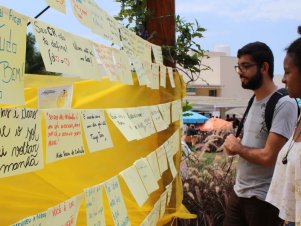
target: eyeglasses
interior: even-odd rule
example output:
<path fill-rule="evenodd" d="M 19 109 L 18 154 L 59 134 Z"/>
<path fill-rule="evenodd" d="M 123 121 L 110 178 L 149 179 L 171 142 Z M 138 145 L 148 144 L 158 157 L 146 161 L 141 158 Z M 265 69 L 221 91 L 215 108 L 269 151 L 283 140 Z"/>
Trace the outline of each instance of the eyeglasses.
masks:
<path fill-rule="evenodd" d="M 242 63 L 242 64 L 234 66 L 235 69 L 237 73 L 244 73 L 250 68 L 257 65 L 256 63 Z"/>

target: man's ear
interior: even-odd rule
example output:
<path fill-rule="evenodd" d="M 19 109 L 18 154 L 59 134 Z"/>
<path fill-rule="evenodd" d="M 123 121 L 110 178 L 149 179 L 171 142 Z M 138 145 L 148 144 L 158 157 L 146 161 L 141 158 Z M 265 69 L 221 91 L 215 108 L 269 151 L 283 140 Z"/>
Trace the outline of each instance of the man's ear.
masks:
<path fill-rule="evenodd" d="M 264 74 L 268 74 L 269 73 L 269 69 L 270 65 L 266 62 L 263 62 L 262 66 L 261 67 L 261 72 Z"/>

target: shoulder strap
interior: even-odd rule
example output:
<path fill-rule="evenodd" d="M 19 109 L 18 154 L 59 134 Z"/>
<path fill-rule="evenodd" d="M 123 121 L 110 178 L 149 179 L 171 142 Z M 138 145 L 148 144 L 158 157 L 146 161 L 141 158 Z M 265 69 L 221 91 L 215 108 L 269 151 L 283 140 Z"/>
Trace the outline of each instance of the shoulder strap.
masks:
<path fill-rule="evenodd" d="M 254 100 L 255 96 L 254 94 L 250 99 L 248 103 L 248 105 L 245 111 L 241 121 L 240 122 L 238 128 L 236 132 L 236 136 L 237 138 L 240 134 L 242 130 L 244 123 L 244 122 L 249 111 Z"/>
<path fill-rule="evenodd" d="M 270 131 L 272 123 L 272 121 L 274 113 L 275 107 L 279 99 L 287 95 L 288 95 L 288 93 L 287 89 L 283 88 L 282 88 L 278 90 L 271 96 L 266 105 L 265 114 L 265 123 L 268 131 Z"/>

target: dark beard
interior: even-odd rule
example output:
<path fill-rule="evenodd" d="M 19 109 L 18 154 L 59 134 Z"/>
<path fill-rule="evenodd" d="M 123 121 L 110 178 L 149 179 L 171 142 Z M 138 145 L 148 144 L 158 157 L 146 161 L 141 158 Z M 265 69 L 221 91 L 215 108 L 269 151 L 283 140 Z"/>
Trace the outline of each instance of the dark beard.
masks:
<path fill-rule="evenodd" d="M 245 89 L 255 90 L 261 87 L 263 81 L 263 77 L 260 71 L 261 70 L 257 70 L 256 74 L 252 77 L 247 79 L 247 82 L 246 83 L 242 83 L 242 87 Z"/>

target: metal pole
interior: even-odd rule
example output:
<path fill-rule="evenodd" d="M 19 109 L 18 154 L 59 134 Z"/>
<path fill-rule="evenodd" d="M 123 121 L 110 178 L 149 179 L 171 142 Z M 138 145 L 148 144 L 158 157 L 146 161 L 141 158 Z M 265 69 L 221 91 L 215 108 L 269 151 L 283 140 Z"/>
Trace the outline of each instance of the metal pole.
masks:
<path fill-rule="evenodd" d="M 36 19 L 40 16 L 51 7 L 49 6 L 48 6 L 44 9 L 38 14 L 34 17 Z M 31 23 L 30 20 L 27 24 L 28 27 Z"/>

